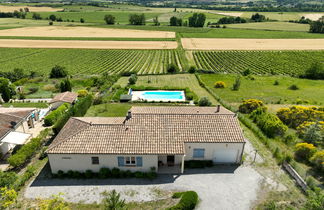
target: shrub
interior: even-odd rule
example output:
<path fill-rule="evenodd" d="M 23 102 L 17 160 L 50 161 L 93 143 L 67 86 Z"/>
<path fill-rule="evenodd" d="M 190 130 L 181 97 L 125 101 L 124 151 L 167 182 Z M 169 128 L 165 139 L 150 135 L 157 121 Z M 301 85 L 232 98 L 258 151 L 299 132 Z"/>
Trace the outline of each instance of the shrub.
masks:
<path fill-rule="evenodd" d="M 45 91 L 47 91 L 56 92 L 57 90 L 55 86 L 56 85 L 48 84 L 42 87 L 44 88 L 41 88 Z"/>
<path fill-rule="evenodd" d="M 89 179 L 92 178 L 93 178 L 93 174 L 92 170 L 86 170 L 85 173 L 85 178 Z"/>
<path fill-rule="evenodd" d="M 69 107 L 70 105 L 68 103 L 64 103 L 55 110 L 53 111 L 48 115 L 44 118 L 44 122 L 45 126 L 52 126 L 63 114 Z"/>
<path fill-rule="evenodd" d="M 221 81 L 217 81 L 216 83 L 215 81 L 214 87 L 217 88 L 225 88 L 226 86 L 225 82 Z"/>
<path fill-rule="evenodd" d="M 307 161 L 313 156 L 316 151 L 316 149 L 314 145 L 313 144 L 303 143 L 299 143 L 295 145 L 295 155 L 298 159 L 302 160 L 306 160 Z"/>
<path fill-rule="evenodd" d="M 111 170 L 108 168 L 101 168 L 99 171 L 99 178 L 107 178 L 111 176 Z"/>
<path fill-rule="evenodd" d="M 72 85 L 69 79 L 68 78 L 66 79 L 61 81 L 59 86 L 60 92 L 72 91 Z"/>
<path fill-rule="evenodd" d="M 211 106 L 211 103 L 207 97 L 204 97 L 200 98 L 200 99 L 198 103 L 199 106 Z"/>
<path fill-rule="evenodd" d="M 198 202 L 198 196 L 196 192 L 192 191 L 186 191 L 181 194 L 181 198 L 178 204 L 170 208 L 167 209 L 170 210 L 191 210 L 195 209 L 196 206 Z M 178 193 L 176 196 L 180 196 Z"/>
<path fill-rule="evenodd" d="M 294 84 L 290 86 L 289 85 L 288 89 L 293 90 L 299 90 L 299 87 L 296 85 Z"/>
<path fill-rule="evenodd" d="M 136 83 L 137 79 L 138 79 L 136 74 L 132 74 L 129 78 L 128 82 L 129 82 L 130 85 L 132 85 Z"/>
<path fill-rule="evenodd" d="M 277 80 L 276 79 L 273 85 L 277 86 L 278 84 L 279 86 L 279 81 Z"/>
<path fill-rule="evenodd" d="M 283 123 L 276 115 L 269 113 L 265 112 L 262 108 L 259 108 L 257 109 L 251 113 L 250 117 L 253 121 L 253 122 L 257 124 L 260 129 L 269 137 L 272 138 L 276 136 L 283 136 L 288 129 L 289 128 L 285 125 Z"/>
<path fill-rule="evenodd" d="M 106 24 L 111 25 L 115 24 L 115 17 L 112 15 L 106 15 L 105 14 L 104 19 L 106 23 Z"/>
<path fill-rule="evenodd" d="M 187 71 L 190 73 L 195 73 L 196 72 L 196 68 L 194 66 L 190 66 L 189 70 Z"/>
<path fill-rule="evenodd" d="M 232 90 L 237 91 L 239 90 L 241 83 L 241 78 L 239 77 L 237 77 L 232 87 Z"/>
<path fill-rule="evenodd" d="M 167 68 L 167 72 L 170 73 L 177 73 L 179 70 L 178 66 L 174 64 L 169 64 Z"/>
<path fill-rule="evenodd" d="M 243 71 L 242 74 L 243 76 L 247 76 L 251 74 L 251 70 L 249 69 L 247 69 Z"/>
<path fill-rule="evenodd" d="M 105 209 L 112 210 L 120 210 L 124 209 L 126 205 L 125 200 L 120 198 L 120 193 L 118 193 L 114 190 L 112 190 L 112 192 L 108 194 L 108 195 L 103 201 Z"/>
<path fill-rule="evenodd" d="M 118 168 L 113 168 L 111 171 L 112 177 L 115 178 L 119 178 L 120 173 L 120 169 Z"/>
<path fill-rule="evenodd" d="M 293 107 L 286 108 L 282 108 L 277 111 L 277 115 L 284 123 L 290 127 L 295 128 L 296 128 L 300 125 L 306 122 L 324 121 L 324 112 L 323 110 L 322 112 L 320 107 L 313 107 L 295 106 L 291 106 Z"/>
<path fill-rule="evenodd" d="M 324 65 L 319 62 L 315 62 L 317 63 L 313 63 L 310 68 L 306 70 L 305 74 L 302 76 L 309 79 L 324 79 Z"/>
<path fill-rule="evenodd" d="M 261 107 L 265 112 L 266 108 L 261 100 L 253 99 L 246 99 L 248 100 L 243 100 L 243 102 L 239 107 L 239 112 L 246 114 L 248 114 Z"/>
<path fill-rule="evenodd" d="M 17 177 L 16 173 L 12 172 L 4 172 L 0 170 L 0 188 L 5 187 L 9 187 L 18 179 L 18 175 Z"/>
<path fill-rule="evenodd" d="M 56 65 L 52 68 L 52 69 L 50 73 L 50 78 L 62 78 L 67 76 L 68 74 L 65 68 L 65 67 L 60 66 Z"/>
<path fill-rule="evenodd" d="M 29 89 L 28 87 L 28 91 L 27 95 L 35 93 L 39 90 L 39 87 L 30 87 Z"/>
<path fill-rule="evenodd" d="M 314 154 L 310 159 L 310 162 L 315 165 L 316 168 L 321 171 L 324 172 L 324 150 L 320 150 L 322 151 L 318 151 L 315 153 Z"/>
<path fill-rule="evenodd" d="M 77 95 L 78 93 L 78 97 L 84 97 L 88 95 L 88 91 L 84 89 L 80 90 L 78 90 Z"/>

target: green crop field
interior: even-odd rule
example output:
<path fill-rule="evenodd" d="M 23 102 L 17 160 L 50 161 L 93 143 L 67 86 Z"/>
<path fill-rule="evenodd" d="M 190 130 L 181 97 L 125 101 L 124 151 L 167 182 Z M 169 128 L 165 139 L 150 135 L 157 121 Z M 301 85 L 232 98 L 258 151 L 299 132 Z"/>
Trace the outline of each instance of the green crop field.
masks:
<path fill-rule="evenodd" d="M 302 73 L 315 62 L 324 62 L 324 51 L 193 51 L 192 54 L 197 67 L 201 69 L 212 70 L 216 72 L 237 73 L 243 72 L 244 70 L 248 69 L 255 74 L 267 74 L 298 75 Z"/>
<path fill-rule="evenodd" d="M 303 24 L 284 22 L 256 22 L 254 23 L 234 24 L 227 24 L 226 26 L 229 28 L 235 28 L 248 29 L 263 30 L 282 31 L 301 31 L 308 32 L 310 27 L 309 24 Z"/>
<path fill-rule="evenodd" d="M 254 81 L 249 77 L 241 77 L 241 85 L 239 91 L 234 91 L 231 89 L 234 82 L 238 75 L 228 74 L 229 75 L 221 74 L 203 74 L 199 76 L 204 83 L 216 94 L 224 100 L 230 103 L 235 103 L 233 104 L 241 103 L 243 99 L 248 99 L 253 98 L 262 100 L 266 103 L 281 104 L 295 104 L 298 100 L 307 101 L 311 104 L 318 104 L 316 105 L 324 104 L 324 81 L 318 80 L 311 80 L 294 78 L 286 76 L 254 76 Z M 227 88 L 214 88 L 214 83 L 217 81 L 222 81 L 226 83 Z M 300 90 L 290 90 L 289 87 L 294 84 L 298 86 Z M 278 81 L 279 85 L 274 85 L 274 81 Z"/>
<path fill-rule="evenodd" d="M 34 71 L 47 74 L 54 65 L 60 65 L 65 66 L 72 75 L 89 74 L 99 74 L 105 72 L 112 74 L 116 74 L 124 72 L 136 72 L 139 74 L 152 74 L 165 73 L 167 68 L 168 64 L 173 63 L 178 65 L 180 71 L 184 71 L 187 67 L 187 63 L 183 51 L 171 50 L 91 50 L 69 49 L 27 49 L 1 48 L 0 51 L 1 56 L 0 61 L 1 62 L 0 71 L 9 71 L 15 68 L 22 68 L 29 71 Z"/>

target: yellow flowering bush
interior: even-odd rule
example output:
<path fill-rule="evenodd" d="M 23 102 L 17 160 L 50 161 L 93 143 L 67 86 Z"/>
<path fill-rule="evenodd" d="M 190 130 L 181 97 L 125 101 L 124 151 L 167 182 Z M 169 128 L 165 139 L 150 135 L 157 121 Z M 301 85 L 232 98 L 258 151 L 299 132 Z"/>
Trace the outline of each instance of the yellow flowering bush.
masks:
<path fill-rule="evenodd" d="M 305 121 L 296 128 L 297 132 L 297 133 L 299 136 L 303 136 L 305 134 L 306 128 L 307 130 L 310 126 L 315 124 L 315 122 Z M 321 131 L 324 135 L 324 121 L 320 121 L 318 122 L 321 129 Z"/>
<path fill-rule="evenodd" d="M 264 112 L 266 108 L 261 100 L 253 99 L 246 99 L 248 100 L 243 100 L 243 102 L 239 107 L 239 111 L 242 113 L 248 114 L 252 112 L 258 108 L 261 107 L 263 107 Z"/>
<path fill-rule="evenodd" d="M 8 189 L 7 187 L 2 187 L 4 188 L 0 188 L 0 209 L 6 209 L 13 205 L 16 201 L 17 197 L 17 193 L 16 191 L 12 189 Z"/>
<path fill-rule="evenodd" d="M 77 93 L 79 97 L 84 97 L 88 95 L 88 91 L 84 89 L 81 90 L 80 89 Z"/>
<path fill-rule="evenodd" d="M 302 160 L 306 160 L 308 161 L 313 155 L 316 151 L 316 147 L 312 144 L 306 143 L 299 143 L 295 145 L 295 153 L 296 157 Z"/>
<path fill-rule="evenodd" d="M 214 87 L 217 88 L 225 88 L 226 86 L 225 82 L 221 81 L 217 81 L 216 83 L 215 81 Z"/>
<path fill-rule="evenodd" d="M 312 163 L 320 170 L 324 172 L 324 150 L 323 150 L 316 152 L 310 159 L 311 163 Z"/>
<path fill-rule="evenodd" d="M 277 111 L 277 115 L 284 123 L 290 127 L 295 128 L 307 121 L 311 122 L 318 121 L 324 121 L 324 112 L 322 108 L 313 106 L 309 107 L 301 106 L 291 106 L 293 107 L 286 108 L 282 108 Z"/>

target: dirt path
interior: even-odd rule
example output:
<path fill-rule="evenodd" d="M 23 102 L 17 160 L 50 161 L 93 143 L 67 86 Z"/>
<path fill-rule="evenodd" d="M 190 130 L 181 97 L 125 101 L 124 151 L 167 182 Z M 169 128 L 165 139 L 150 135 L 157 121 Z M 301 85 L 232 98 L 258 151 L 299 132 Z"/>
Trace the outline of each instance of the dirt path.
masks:
<path fill-rule="evenodd" d="M 200 38 L 182 38 L 181 41 L 183 48 L 189 50 L 324 50 L 324 39 L 234 39 Z"/>
<path fill-rule="evenodd" d="M 30 27 L 20 28 L 1 30 L 0 32 L 0 36 L 21 36 L 44 37 L 102 37 L 123 38 L 175 38 L 175 32 L 161 31 L 138 30 L 126 29 L 97 28 L 93 27 L 75 27 L 53 26 L 46 26 L 44 27 Z"/>
<path fill-rule="evenodd" d="M 89 41 L 67 40 L 30 40 L 8 39 L 0 39 L 0 47 L 5 48 L 69 48 L 92 49 L 177 49 L 177 41 Z"/>

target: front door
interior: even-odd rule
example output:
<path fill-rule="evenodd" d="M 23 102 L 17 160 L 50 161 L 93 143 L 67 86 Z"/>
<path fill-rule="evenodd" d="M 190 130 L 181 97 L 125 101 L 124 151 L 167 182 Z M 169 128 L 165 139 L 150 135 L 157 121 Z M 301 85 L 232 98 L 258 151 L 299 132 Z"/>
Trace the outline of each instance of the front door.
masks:
<path fill-rule="evenodd" d="M 169 156 L 167 156 L 167 165 L 170 166 L 174 166 L 175 156 L 173 155 Z"/>

